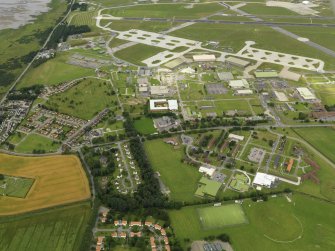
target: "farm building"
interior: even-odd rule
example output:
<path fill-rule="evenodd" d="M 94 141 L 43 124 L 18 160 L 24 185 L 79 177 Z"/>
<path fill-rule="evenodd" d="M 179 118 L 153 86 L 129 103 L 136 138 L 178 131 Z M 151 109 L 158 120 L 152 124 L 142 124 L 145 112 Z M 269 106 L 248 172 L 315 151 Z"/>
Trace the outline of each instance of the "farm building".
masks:
<path fill-rule="evenodd" d="M 202 166 L 199 168 L 199 172 L 202 173 L 209 175 L 211 177 L 214 173 L 216 169 L 214 168 Z"/>
<path fill-rule="evenodd" d="M 196 196 L 203 197 L 215 197 L 219 191 L 222 185 L 222 183 L 215 181 L 207 179 L 209 178 L 202 177 L 199 182 L 199 186 L 195 193 Z"/>
<path fill-rule="evenodd" d="M 230 80 L 229 83 L 229 87 L 231 87 L 233 89 L 241 89 L 245 88 L 245 89 L 249 88 L 249 82 L 248 84 L 247 80 L 243 79 L 239 80 Z"/>
<path fill-rule="evenodd" d="M 193 60 L 196 62 L 208 62 L 215 61 L 216 59 L 215 55 L 211 54 L 203 54 L 199 55 L 195 55 L 193 56 Z"/>
<path fill-rule="evenodd" d="M 151 99 L 149 103 L 150 107 L 150 111 L 154 112 L 171 111 L 177 111 L 178 109 L 178 104 L 177 100 L 156 99 L 155 99 Z"/>
<path fill-rule="evenodd" d="M 256 78 L 274 78 L 278 77 L 278 72 L 274 71 L 255 71 L 254 74 Z"/>
<path fill-rule="evenodd" d="M 253 185 L 262 186 L 268 188 L 270 188 L 274 186 L 278 180 L 279 179 L 275 176 L 271 175 L 265 173 L 257 172 L 255 177 L 253 181 Z"/>
<path fill-rule="evenodd" d="M 250 62 L 245 60 L 233 57 L 228 57 L 226 60 L 226 62 L 230 64 L 238 67 L 243 68 L 248 67 L 246 66 L 250 65 Z"/>
<path fill-rule="evenodd" d="M 298 93 L 303 99 L 307 101 L 316 100 L 316 97 L 315 96 L 308 88 L 304 87 L 300 87 L 296 89 Z"/>

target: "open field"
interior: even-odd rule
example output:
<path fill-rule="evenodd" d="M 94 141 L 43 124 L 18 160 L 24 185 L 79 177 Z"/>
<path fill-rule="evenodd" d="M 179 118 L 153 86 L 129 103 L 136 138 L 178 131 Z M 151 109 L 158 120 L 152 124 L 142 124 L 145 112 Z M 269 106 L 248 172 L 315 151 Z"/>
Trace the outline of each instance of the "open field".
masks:
<path fill-rule="evenodd" d="M 54 209 L 46 210 L 36 213 L 10 217 L 0 218 L 0 249 L 9 251 L 24 250 L 44 251 L 45 250 L 51 251 L 55 250 L 69 251 L 78 250 L 82 241 L 82 237 L 86 227 L 90 214 L 90 207 L 89 203 L 81 203 L 75 205 Z"/>
<path fill-rule="evenodd" d="M 335 162 L 335 149 L 334 145 L 335 139 L 335 129 L 333 128 L 296 128 L 298 129 L 294 129 L 294 130 L 298 135 L 309 143 L 323 154 L 329 159 L 333 162 Z"/>
<path fill-rule="evenodd" d="M 4 176 L 4 179 L 0 181 L 0 195 L 14 197 L 24 198 L 26 196 L 34 182 L 34 179 L 18 177 L 14 176 Z"/>
<path fill-rule="evenodd" d="M 137 29 L 149 31 L 154 32 L 159 32 L 170 29 L 171 28 L 177 24 L 179 24 L 180 23 L 164 22 L 155 22 L 149 21 L 151 22 L 142 21 L 122 20 L 116 20 L 111 23 L 108 27 L 114 30 L 121 31 L 126 31 L 130 29 Z M 110 20 L 106 20 L 105 22 L 109 23 Z M 104 20 L 100 21 L 103 23 Z"/>
<path fill-rule="evenodd" d="M 205 4 L 194 4 L 192 8 L 187 8 L 188 4 L 172 4 L 168 5 L 164 4 L 148 5 L 142 5 L 124 8 L 115 9 L 109 10 L 105 10 L 102 14 L 110 14 L 117 17 L 135 17 L 158 18 L 199 18 L 207 16 L 226 9 L 226 8 L 221 5 L 217 3 L 207 3 Z"/>
<path fill-rule="evenodd" d="M 332 70 L 335 66 L 335 59 L 294 39 L 281 34 L 273 30 L 269 27 L 264 26 L 246 25 L 233 24 L 229 25 L 221 24 L 209 24 L 198 23 L 191 26 L 172 32 L 171 35 L 205 42 L 206 41 L 211 40 L 220 42 L 221 46 L 230 47 L 236 52 L 243 48 L 245 41 L 251 40 L 256 42 L 255 48 L 258 48 L 286 53 L 321 59 L 321 60 L 325 61 L 325 67 Z M 279 43 L 276 41 L 282 41 Z"/>
<path fill-rule="evenodd" d="M 316 92 L 317 97 L 321 99 L 322 103 L 326 105 L 335 105 L 335 87 L 332 85 L 312 85 L 313 88 Z M 322 81 L 324 81 L 324 79 L 322 78 L 318 78 Z"/>
<path fill-rule="evenodd" d="M 35 182 L 27 195 L 24 199 L 9 197 L 1 197 L 0 204 L 0 215 L 11 215 L 30 211 L 88 199 L 90 196 L 90 191 L 87 178 L 85 173 L 78 158 L 72 155 L 60 156 L 38 157 L 23 157 L 0 154 L 0 172 L 5 175 L 17 176 L 35 179 Z"/>
<path fill-rule="evenodd" d="M 245 224 L 241 225 L 206 231 L 202 229 L 197 211 L 200 207 L 199 206 L 185 207 L 180 210 L 173 210 L 169 212 L 171 219 L 172 226 L 178 239 L 182 241 L 184 249 L 189 245 L 183 241 L 187 237 L 191 240 L 198 240 L 211 235 L 218 235 L 224 233 L 229 234 L 232 240 L 233 247 L 235 251 L 249 250 L 251 245 L 254 250 L 288 250 L 315 250 L 315 246 L 322 250 L 333 250 L 334 246 L 335 234 L 334 229 L 335 219 L 332 214 L 335 208 L 334 204 L 302 195 L 297 194 L 292 197 L 291 204 L 285 197 L 270 198 L 268 202 L 255 203 L 249 200 L 245 200 L 242 206 L 250 224 Z"/>
<path fill-rule="evenodd" d="M 37 16 L 35 21 L 16 29 L 5 29 L 0 31 L 0 37 L 1 41 L 0 48 L 1 55 L 0 60 L 0 64 L 6 64 L 10 60 L 15 59 L 19 59 L 24 56 L 33 51 L 39 50 L 41 45 L 44 41 L 43 35 L 47 32 L 47 29 L 53 27 L 61 15 L 65 12 L 67 5 L 63 0 L 54 0 L 49 3 L 50 10 Z M 14 69 L 9 69 L 8 72 L 10 72 L 17 76 L 21 73 L 22 69 L 26 66 L 26 63 L 22 62 L 15 66 Z M 0 85 L 0 96 L 8 90 L 10 82 L 5 85 Z"/>
<path fill-rule="evenodd" d="M 153 124 L 153 120 L 150 118 L 142 118 L 138 120 L 135 120 L 134 122 L 134 126 L 137 131 L 142 134 L 151 134 L 156 132 L 156 130 Z"/>
<path fill-rule="evenodd" d="M 301 27 L 287 26 L 289 27 L 285 27 L 285 29 L 302 37 L 307 38 L 314 42 L 326 47 L 332 50 L 335 50 L 334 35 L 335 37 L 335 29 L 327 27 L 328 28 L 320 27 Z"/>
<path fill-rule="evenodd" d="M 197 187 L 197 183 L 201 176 L 201 175 L 196 168 L 183 163 L 181 161 L 184 155 L 182 149 L 173 149 L 173 147 L 164 142 L 160 139 L 155 140 L 147 141 L 145 143 L 145 148 L 154 171 L 158 171 L 163 182 L 171 191 L 170 196 L 172 200 L 181 201 L 192 201 L 196 200 L 194 193 Z M 184 181 L 187 176 L 187 182 Z"/>
<path fill-rule="evenodd" d="M 70 20 L 70 25 L 87 25 L 94 29 L 96 28 L 96 21 L 95 17 L 97 16 L 97 11 L 88 11 L 84 12 L 76 12 L 67 20 Z"/>
<path fill-rule="evenodd" d="M 160 52 L 164 51 L 164 49 L 143 44 L 137 44 L 122 50 L 116 52 L 114 55 L 118 58 L 139 66 L 145 65 L 142 61 L 159 53 Z"/>
<path fill-rule="evenodd" d="M 32 68 L 24 77 L 19 84 L 18 87 L 24 87 L 31 86 L 37 84 L 42 84 L 47 86 L 50 85 L 55 85 L 64 82 L 83 77 L 91 75 L 94 75 L 94 69 L 83 68 L 78 66 L 71 65 L 66 63 L 68 59 L 68 55 L 64 54 L 60 55 L 58 54 L 56 58 L 50 60 L 35 68 Z"/>
<path fill-rule="evenodd" d="M 257 15 L 274 15 L 278 16 L 282 15 L 287 16 L 297 16 L 299 15 L 295 12 L 291 11 L 288 9 L 281 7 L 273 7 L 267 6 L 263 3 L 248 3 L 247 5 L 240 8 L 238 8 L 250 14 Z"/>
<path fill-rule="evenodd" d="M 32 153 L 35 149 L 36 151 L 55 152 L 60 146 L 60 144 L 46 137 L 36 134 L 31 134 L 27 136 L 15 147 L 15 151 L 21 153 Z"/>
<path fill-rule="evenodd" d="M 202 227 L 206 230 L 209 229 L 221 228 L 227 226 L 237 225 L 247 223 L 247 220 L 240 204 L 232 204 L 231 205 L 227 205 L 215 207 L 214 206 L 210 207 L 198 208 L 198 212 Z"/>
<path fill-rule="evenodd" d="M 64 92 L 53 96 L 46 102 L 46 106 L 57 110 L 62 113 L 88 120 L 92 118 L 106 107 L 115 107 L 116 97 L 115 95 L 112 95 L 112 85 L 108 82 L 96 79 L 86 79 L 81 82 L 77 85 L 71 88 Z"/>

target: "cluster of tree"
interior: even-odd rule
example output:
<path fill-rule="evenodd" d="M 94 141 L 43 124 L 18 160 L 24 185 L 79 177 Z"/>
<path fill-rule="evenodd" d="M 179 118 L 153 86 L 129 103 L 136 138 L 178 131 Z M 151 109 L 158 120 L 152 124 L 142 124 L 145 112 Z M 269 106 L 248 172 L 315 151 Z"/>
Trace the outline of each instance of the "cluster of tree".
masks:
<path fill-rule="evenodd" d="M 138 187 L 137 192 L 133 195 L 136 199 L 142 206 L 146 208 L 151 207 L 163 207 L 166 205 L 167 199 L 161 192 L 158 180 L 155 176 L 154 172 L 148 159 L 142 143 L 139 138 L 131 139 L 129 146 L 130 146 L 130 150 L 139 168 L 141 173 L 142 183 Z"/>
<path fill-rule="evenodd" d="M 81 26 L 69 25 L 68 27 L 67 23 L 62 23 L 64 24 L 59 25 L 54 31 L 48 42 L 47 47 L 50 48 L 56 48 L 57 44 L 62 41 L 66 41 L 69 36 L 72 35 L 85 33 L 91 31 L 91 28 L 87 25 L 79 25 Z"/>
<path fill-rule="evenodd" d="M 114 157 L 115 153 L 117 150 L 112 148 L 112 149 L 104 151 L 99 152 L 99 153 L 92 149 L 87 148 L 83 148 L 83 150 L 87 164 L 89 165 L 93 176 L 98 177 L 104 176 L 112 174 L 115 170 L 116 165 Z M 101 159 L 103 159 L 105 163 L 102 163 Z"/>
<path fill-rule="evenodd" d="M 4 70 L 0 70 L 0 87 L 3 86 L 7 86 L 12 83 L 15 79 L 15 75 L 9 72 Z"/>
<path fill-rule="evenodd" d="M 72 5 L 71 10 L 74 11 L 78 9 L 81 11 L 87 11 L 88 7 L 89 6 L 85 3 L 79 3 L 77 2 Z"/>
<path fill-rule="evenodd" d="M 328 112 L 335 111 L 335 104 L 331 105 L 325 105 L 325 108 Z"/>
<path fill-rule="evenodd" d="M 289 188 L 286 188 L 282 190 L 273 190 L 267 193 L 260 191 L 255 191 L 243 193 L 233 196 L 225 196 L 223 199 L 224 201 L 237 200 L 241 199 L 250 198 L 254 201 L 260 200 L 267 201 L 268 199 L 268 195 L 279 194 L 286 193 L 290 193 L 293 191 Z"/>
<path fill-rule="evenodd" d="M 10 100 L 34 100 L 40 95 L 44 88 L 44 86 L 42 85 L 35 85 L 28 87 L 24 87 L 18 90 L 15 90 L 11 91 L 7 97 Z"/>
<path fill-rule="evenodd" d="M 207 147 L 210 141 L 213 137 L 213 135 L 211 134 L 207 135 L 206 135 L 202 137 L 199 143 L 200 146 L 203 147 Z"/>

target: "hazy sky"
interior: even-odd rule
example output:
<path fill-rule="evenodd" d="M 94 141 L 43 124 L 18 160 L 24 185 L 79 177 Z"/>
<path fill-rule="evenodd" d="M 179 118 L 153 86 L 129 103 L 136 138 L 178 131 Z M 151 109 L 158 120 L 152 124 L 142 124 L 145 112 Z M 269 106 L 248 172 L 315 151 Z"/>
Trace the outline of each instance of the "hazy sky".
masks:
<path fill-rule="evenodd" d="M 47 3 L 51 0 L 0 0 L 0 29 L 9 28 L 16 28 L 23 24 L 24 24 L 33 20 L 32 16 L 40 14 L 42 12 L 48 11 Z"/>

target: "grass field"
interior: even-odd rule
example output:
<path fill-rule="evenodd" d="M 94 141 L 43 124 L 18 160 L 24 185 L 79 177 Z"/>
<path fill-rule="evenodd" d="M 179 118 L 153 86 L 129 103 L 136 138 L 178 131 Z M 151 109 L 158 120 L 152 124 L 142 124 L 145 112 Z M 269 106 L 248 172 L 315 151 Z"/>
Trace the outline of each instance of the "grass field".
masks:
<path fill-rule="evenodd" d="M 334 144 L 335 140 L 335 129 L 333 128 L 298 128 L 293 130 L 295 131 L 295 132 L 314 147 L 318 150 L 334 163 L 335 163 L 335 148 Z"/>
<path fill-rule="evenodd" d="M 122 50 L 116 52 L 114 55 L 118 58 L 134 64 L 137 65 L 141 66 L 145 65 L 142 61 L 159 53 L 160 52 L 165 51 L 163 50 L 165 49 L 156 47 L 143 44 L 137 44 Z"/>
<path fill-rule="evenodd" d="M 11 215 L 54 206 L 84 200 L 90 198 L 90 191 L 87 178 L 79 160 L 76 156 L 70 155 L 59 156 L 39 157 L 22 157 L 0 154 L 0 173 L 5 175 L 16 176 L 34 179 L 35 181 L 27 196 L 23 199 L 11 197 L 1 197 L 0 204 L 0 215 Z"/>
<path fill-rule="evenodd" d="M 288 9 L 280 7 L 272 7 L 264 5 L 264 3 L 248 3 L 248 4 L 240 8 L 238 8 L 250 14 L 257 15 L 273 15 L 278 16 L 282 15 L 287 16 L 296 16 L 300 15 L 295 12 L 291 11 Z"/>
<path fill-rule="evenodd" d="M 110 14 L 117 17 L 135 17 L 158 18 L 199 18 L 227 9 L 221 5 L 217 3 L 207 3 L 205 4 L 196 4 L 191 8 L 187 8 L 187 4 L 172 4 L 168 5 L 164 4 L 148 5 L 142 5 L 124 8 L 121 8 L 103 11 L 102 14 Z"/>
<path fill-rule="evenodd" d="M 214 206 L 210 207 L 200 208 L 198 210 L 199 218 L 202 226 L 204 230 L 210 229 L 221 228 L 227 226 L 237 225 L 247 223 L 247 220 L 243 210 L 240 204 L 230 204 L 232 205 L 227 205 L 215 207 Z"/>
<path fill-rule="evenodd" d="M 335 103 L 335 87 L 332 85 L 312 85 L 313 88 L 316 92 L 317 97 L 321 99 L 322 103 L 325 105 L 334 105 Z M 318 78 L 320 79 L 324 81 L 324 78 Z"/>
<path fill-rule="evenodd" d="M 335 205 L 322 200 L 315 199 L 307 196 L 296 194 L 291 198 L 293 202 L 288 202 L 285 197 L 270 198 L 268 202 L 257 203 L 245 200 L 242 206 L 245 213 L 248 219 L 249 223 L 230 227 L 224 227 L 219 229 L 205 230 L 202 228 L 197 211 L 200 207 L 199 206 L 185 207 L 180 210 L 173 210 L 168 212 L 171 218 L 171 224 L 178 239 L 181 240 L 182 246 L 186 250 L 190 242 L 185 242 L 184 239 L 199 240 L 211 235 L 218 235 L 226 232 L 231 238 L 234 250 L 239 251 L 250 250 L 250 246 L 254 250 L 288 251 L 293 250 L 315 250 L 317 246 L 319 250 L 334 250 L 335 233 L 334 229 L 335 219 L 333 212 L 335 209 Z"/>
<path fill-rule="evenodd" d="M 96 79 L 86 79 L 81 82 L 77 85 L 73 87 L 62 93 L 53 96 L 46 102 L 46 106 L 52 108 L 56 108 L 59 112 L 84 119 L 88 120 L 94 117 L 97 113 L 101 111 L 107 107 L 115 107 L 116 96 L 112 94 L 112 88 L 111 83 Z"/>
<path fill-rule="evenodd" d="M 174 150 L 172 146 L 165 143 L 160 139 L 155 140 L 147 141 L 145 143 L 145 148 L 154 171 L 158 171 L 163 182 L 171 191 L 170 196 L 172 200 L 181 201 L 195 201 L 194 193 L 197 187 L 197 183 L 201 176 L 196 168 L 183 163 L 181 161 L 184 156 L 183 149 L 178 149 Z M 187 182 L 184 181 L 187 176 Z"/>
<path fill-rule="evenodd" d="M 156 22 L 152 21 L 148 22 L 144 21 L 121 20 L 114 20 L 108 27 L 114 30 L 121 31 L 126 31 L 132 29 L 137 29 L 154 32 L 160 32 L 169 29 L 179 23 L 161 22 Z M 106 20 L 106 26 L 110 21 L 111 20 Z"/>
<path fill-rule="evenodd" d="M 153 124 L 153 120 L 150 118 L 142 118 L 138 120 L 135 120 L 134 122 L 134 126 L 137 131 L 142 134 L 151 134 L 156 132 L 156 130 Z"/>
<path fill-rule="evenodd" d="M 35 150 L 43 151 L 48 152 L 55 152 L 60 146 L 60 144 L 46 137 L 36 134 L 31 134 L 27 136 L 15 147 L 15 151 L 21 153 L 32 153 L 34 149 Z"/>
<path fill-rule="evenodd" d="M 294 39 L 281 34 L 273 30 L 269 27 L 262 26 L 233 24 L 229 25 L 221 24 L 206 24 L 198 23 L 188 27 L 175 31 L 170 34 L 176 36 L 189 39 L 192 39 L 204 42 L 210 40 L 218 41 L 222 46 L 234 48 L 235 53 L 245 45 L 245 41 L 254 41 L 257 43 L 254 47 L 258 48 L 293 54 L 320 59 L 325 61 L 325 67 L 332 70 L 335 66 L 335 59 Z M 281 40 L 281 43 L 276 42 Z"/>
<path fill-rule="evenodd" d="M 90 216 L 90 207 L 89 203 L 81 203 L 76 205 L 56 209 L 44 210 L 42 212 L 11 217 L 0 218 L 0 250 L 14 251 L 23 250 L 45 251 L 43 250 L 54 251 L 58 250 L 67 251 L 71 251 L 78 250 L 82 241 L 83 232 L 87 226 L 87 223 Z"/>
<path fill-rule="evenodd" d="M 14 197 L 23 198 L 26 196 L 34 182 L 34 179 L 29 178 L 25 178 L 13 176 L 4 176 L 4 180 L 0 180 L 0 195 Z"/>
<path fill-rule="evenodd" d="M 55 85 L 64 82 L 83 77 L 87 76 L 94 75 L 94 69 L 83 68 L 78 66 L 71 65 L 66 63 L 68 59 L 68 54 L 64 53 L 65 54 L 58 54 L 56 58 L 50 60 L 37 67 L 30 70 L 19 83 L 18 87 L 24 87 L 31 86 L 37 84 L 42 84 L 47 86 L 50 85 Z"/>

